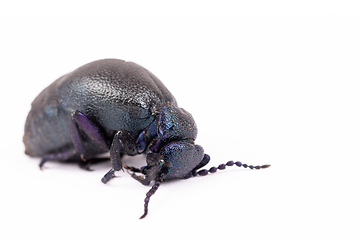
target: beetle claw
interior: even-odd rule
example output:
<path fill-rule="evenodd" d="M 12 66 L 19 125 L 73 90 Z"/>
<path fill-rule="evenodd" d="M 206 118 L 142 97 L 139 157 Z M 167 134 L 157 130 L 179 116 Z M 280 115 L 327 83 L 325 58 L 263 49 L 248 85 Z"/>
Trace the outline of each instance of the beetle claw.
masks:
<path fill-rule="evenodd" d="M 91 164 L 90 162 L 86 162 L 82 161 L 80 162 L 79 163 L 79 167 L 84 170 L 89 171 L 93 171 L 93 168 L 92 170 L 90 166 Z"/>
<path fill-rule="evenodd" d="M 149 185 L 150 183 L 150 182 L 146 177 L 139 175 L 134 174 L 137 172 L 137 173 L 141 173 L 141 170 L 137 168 L 131 166 L 125 165 L 124 166 L 124 167 L 128 173 L 129 174 L 136 180 L 143 184 L 144 185 Z M 132 173 L 130 172 L 131 170 L 132 172 Z"/>
<path fill-rule="evenodd" d="M 84 155 L 85 154 L 81 154 L 80 157 L 82 161 L 86 162 L 87 160 Z"/>
<path fill-rule="evenodd" d="M 131 173 L 128 171 L 137 172 L 141 172 L 141 170 L 137 168 L 131 166 L 125 165 L 124 166 L 124 167 L 129 174 Z"/>

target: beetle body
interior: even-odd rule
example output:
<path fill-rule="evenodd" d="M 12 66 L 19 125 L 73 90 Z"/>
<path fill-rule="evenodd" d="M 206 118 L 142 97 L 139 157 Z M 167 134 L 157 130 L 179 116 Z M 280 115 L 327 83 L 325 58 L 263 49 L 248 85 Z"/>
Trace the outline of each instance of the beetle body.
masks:
<path fill-rule="evenodd" d="M 107 182 L 113 177 L 115 172 L 124 168 L 133 173 L 132 177 L 145 185 L 155 182 L 145 199 L 145 211 L 143 217 L 147 214 L 147 206 L 150 198 L 155 192 L 162 181 L 177 178 L 185 178 L 199 174 L 204 175 L 217 169 L 224 169 L 226 165 L 208 170 L 195 171 L 207 164 L 210 159 L 201 146 L 194 144 L 197 136 L 197 127 L 191 114 L 178 106 L 174 97 L 158 78 L 144 68 L 134 63 L 113 59 L 106 59 L 89 63 L 61 77 L 41 92 L 33 102 L 25 124 L 25 133 L 23 138 L 27 155 L 34 157 L 42 157 L 41 168 L 46 161 L 53 160 L 63 161 L 72 160 L 87 161 L 102 153 L 110 152 L 110 159 L 112 167 L 102 179 L 103 184 Z M 135 154 L 146 154 L 147 165 L 140 169 L 122 165 L 122 156 Z M 264 168 L 269 165 L 265 165 L 257 168 Z M 235 164 L 241 167 L 241 162 Z M 228 166 L 234 165 L 229 162 Z"/>
<path fill-rule="evenodd" d="M 34 101 L 26 122 L 24 140 L 26 151 L 30 156 L 43 157 L 47 154 L 56 152 L 60 149 L 73 148 L 70 128 L 71 114 L 77 110 L 81 112 L 93 123 L 101 129 L 108 144 L 109 144 L 114 136 L 116 130 L 125 129 L 131 133 L 134 137 L 147 127 L 155 120 L 155 112 L 159 111 L 161 105 L 168 102 L 176 107 L 176 100 L 161 82 L 151 73 L 137 64 L 113 59 L 107 59 L 90 63 L 72 72 L 61 77 L 40 93 Z M 89 145 L 85 150 L 89 157 L 105 151 Z"/>

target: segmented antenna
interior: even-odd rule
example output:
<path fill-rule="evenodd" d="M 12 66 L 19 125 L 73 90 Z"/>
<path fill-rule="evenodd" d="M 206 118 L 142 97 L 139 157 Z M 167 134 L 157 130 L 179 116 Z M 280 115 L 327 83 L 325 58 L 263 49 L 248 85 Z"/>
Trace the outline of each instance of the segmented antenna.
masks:
<path fill-rule="evenodd" d="M 253 169 L 261 169 L 270 167 L 270 165 L 255 166 L 244 164 L 238 161 L 234 163 L 233 161 L 229 161 L 225 164 L 221 164 L 217 167 L 213 167 L 208 170 L 205 169 L 197 171 L 193 171 L 188 174 L 185 178 L 189 178 L 193 176 L 199 176 L 197 175 L 203 176 L 207 175 L 210 171 L 210 173 L 214 173 L 218 170 L 223 170 L 228 166 L 235 166 Z M 148 213 L 148 207 L 151 196 L 153 196 L 161 184 L 165 179 L 167 175 L 168 171 L 168 168 L 163 168 L 161 172 L 155 180 L 154 184 L 151 188 L 146 194 L 146 196 L 144 200 L 144 212 L 140 219 L 143 219 Z"/>
<path fill-rule="evenodd" d="M 217 167 L 212 167 L 208 170 L 205 169 L 197 171 L 190 172 L 188 176 L 186 177 L 190 177 L 192 176 L 194 177 L 198 175 L 203 176 L 207 175 L 209 173 L 214 173 L 218 171 L 216 170 L 223 170 L 227 167 L 225 166 L 235 166 L 247 168 L 254 169 L 261 169 L 270 167 L 272 165 L 266 165 L 256 166 L 244 164 L 238 161 L 237 162 L 229 161 L 225 164 L 221 164 Z"/>
<path fill-rule="evenodd" d="M 146 196 L 144 200 L 144 212 L 140 219 L 143 219 L 148 213 L 148 206 L 151 196 L 154 195 L 157 190 L 162 182 L 163 182 L 166 177 L 168 170 L 167 172 L 167 168 L 166 171 L 161 173 L 160 174 L 157 178 L 154 185 L 152 187 L 146 194 Z"/>

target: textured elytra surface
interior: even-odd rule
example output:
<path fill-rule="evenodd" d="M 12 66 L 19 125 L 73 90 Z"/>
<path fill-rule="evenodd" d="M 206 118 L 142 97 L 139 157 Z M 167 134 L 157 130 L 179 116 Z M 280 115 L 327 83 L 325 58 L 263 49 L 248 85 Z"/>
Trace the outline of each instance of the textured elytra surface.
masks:
<path fill-rule="evenodd" d="M 72 146 L 69 124 L 72 112 L 78 110 L 85 114 L 92 122 L 101 128 L 106 138 L 110 142 L 115 130 L 125 129 L 135 136 L 155 119 L 154 114 L 166 101 L 176 106 L 176 100 L 159 79 L 146 69 L 134 63 L 113 59 L 106 59 L 89 63 L 61 77 L 41 92 L 33 102 L 25 126 L 24 142 L 26 147 L 26 153 L 32 156 L 42 156 L 48 153 L 68 148 Z"/>

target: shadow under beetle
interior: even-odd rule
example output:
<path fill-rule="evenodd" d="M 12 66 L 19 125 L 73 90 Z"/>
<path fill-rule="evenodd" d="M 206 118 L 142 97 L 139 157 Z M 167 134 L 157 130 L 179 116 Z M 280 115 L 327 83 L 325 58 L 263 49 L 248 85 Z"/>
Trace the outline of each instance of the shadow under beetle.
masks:
<path fill-rule="evenodd" d="M 206 154 L 201 146 L 194 144 L 197 136 L 197 127 L 191 114 L 178 106 L 174 97 L 158 78 L 146 69 L 134 63 L 113 59 L 105 59 L 89 63 L 59 78 L 39 94 L 32 103 L 32 107 L 25 124 L 25 133 L 23 139 L 27 154 L 33 157 L 41 157 L 40 168 L 49 160 L 65 161 L 74 160 L 81 162 L 90 162 L 100 154 L 110 152 L 110 159 L 112 167 L 101 180 L 104 184 L 116 175 L 113 173 L 124 168 L 137 180 L 146 186 L 153 182 L 153 187 L 146 193 L 143 218 L 147 215 L 150 197 L 154 194 L 163 181 L 178 178 L 182 179 L 198 175 L 203 176 L 233 165 L 257 169 L 269 167 L 271 165 L 253 166 L 231 161 L 208 170 L 198 170 L 210 162 L 210 157 Z M 138 154 L 146 154 L 147 165 L 140 169 L 122 165 L 122 156 L 127 155 L 133 156 Z"/>

